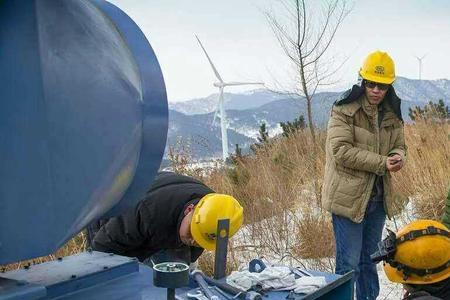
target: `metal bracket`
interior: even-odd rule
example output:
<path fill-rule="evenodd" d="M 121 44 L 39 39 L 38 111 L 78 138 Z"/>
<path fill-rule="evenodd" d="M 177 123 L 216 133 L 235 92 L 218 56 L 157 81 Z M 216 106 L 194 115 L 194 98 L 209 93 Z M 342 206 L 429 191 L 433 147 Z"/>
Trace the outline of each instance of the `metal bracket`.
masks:
<path fill-rule="evenodd" d="M 230 219 L 218 219 L 218 224 L 216 238 L 215 262 L 214 267 L 214 279 L 220 279 L 226 276 L 226 272 L 227 252 L 229 236 L 229 231 Z"/>

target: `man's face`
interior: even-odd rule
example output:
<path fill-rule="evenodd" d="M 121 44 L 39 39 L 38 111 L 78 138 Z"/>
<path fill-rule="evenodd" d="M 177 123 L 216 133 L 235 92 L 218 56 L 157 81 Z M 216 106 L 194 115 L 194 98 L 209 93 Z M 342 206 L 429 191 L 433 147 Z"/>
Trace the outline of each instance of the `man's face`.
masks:
<path fill-rule="evenodd" d="M 185 211 L 185 215 L 180 225 L 179 231 L 180 239 L 182 243 L 188 246 L 192 246 L 199 247 L 199 246 L 195 241 L 191 234 L 191 232 L 190 227 L 194 210 L 194 206 L 190 207 L 190 205 Z"/>
<path fill-rule="evenodd" d="M 390 86 L 386 84 L 382 84 L 369 81 L 365 81 L 365 90 L 366 96 L 370 104 L 375 105 L 377 105 L 381 103 L 386 95 L 389 87 Z"/>

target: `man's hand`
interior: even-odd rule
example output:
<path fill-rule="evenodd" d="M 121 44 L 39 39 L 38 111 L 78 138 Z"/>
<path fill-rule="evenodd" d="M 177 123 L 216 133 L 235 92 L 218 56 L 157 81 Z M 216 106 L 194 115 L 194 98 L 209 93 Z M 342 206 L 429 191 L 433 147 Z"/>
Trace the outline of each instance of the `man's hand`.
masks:
<path fill-rule="evenodd" d="M 386 164 L 387 169 L 391 172 L 396 172 L 400 170 L 403 166 L 403 162 L 400 155 L 398 154 L 394 154 L 393 156 L 389 156 L 387 159 Z"/>

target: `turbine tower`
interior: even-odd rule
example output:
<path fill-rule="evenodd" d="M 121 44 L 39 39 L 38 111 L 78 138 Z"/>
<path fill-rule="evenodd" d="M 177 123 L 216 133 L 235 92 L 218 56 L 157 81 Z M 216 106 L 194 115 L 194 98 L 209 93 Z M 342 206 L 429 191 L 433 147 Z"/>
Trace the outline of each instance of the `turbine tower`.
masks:
<path fill-rule="evenodd" d="M 422 68 L 422 61 L 426 56 L 428 54 L 426 54 L 421 57 L 415 56 L 418 61 L 419 65 L 419 80 L 421 80 Z"/>
<path fill-rule="evenodd" d="M 262 85 L 265 83 L 259 82 L 224 82 L 224 81 L 217 70 L 208 54 L 197 35 L 195 36 L 200 46 L 205 54 L 216 77 L 218 81 L 213 84 L 215 87 L 219 88 L 218 106 L 215 112 L 213 123 L 214 124 L 216 118 L 219 112 L 221 128 L 223 160 L 225 162 L 228 156 L 228 142 L 227 127 L 228 125 L 226 117 L 226 111 L 224 105 L 224 88 L 228 86 L 253 85 Z"/>

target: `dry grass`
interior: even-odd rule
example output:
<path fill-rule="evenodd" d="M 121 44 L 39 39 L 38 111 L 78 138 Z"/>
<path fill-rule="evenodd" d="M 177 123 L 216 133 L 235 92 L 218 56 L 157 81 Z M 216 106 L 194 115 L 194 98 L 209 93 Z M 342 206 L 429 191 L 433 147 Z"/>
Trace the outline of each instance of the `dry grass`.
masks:
<path fill-rule="evenodd" d="M 172 152 L 174 167 L 179 172 L 198 177 L 218 192 L 231 194 L 240 200 L 245 209 L 245 226 L 233 240 L 229 247 L 228 270 L 236 269 L 239 264 L 256 257 L 264 257 L 269 260 L 295 264 L 303 264 L 307 262 L 309 267 L 326 271 L 333 271 L 334 242 L 330 216 L 320 208 L 320 196 L 316 192 L 315 184 L 321 185 L 323 176 L 325 155 L 324 148 L 326 132 L 318 132 L 316 147 L 311 141 L 308 132 L 299 132 L 288 139 L 280 138 L 259 149 L 256 155 L 238 159 L 234 168 L 217 166 L 208 170 L 190 169 L 186 151 L 182 154 Z M 411 198 L 412 210 L 403 215 L 406 219 L 426 218 L 440 219 L 443 212 L 444 202 L 450 182 L 450 153 L 449 124 L 430 124 L 420 122 L 405 126 L 405 134 L 408 147 L 408 160 L 404 169 L 394 175 L 394 188 Z M 56 253 L 47 257 L 31 261 L 31 263 L 40 262 L 60 256 L 76 253 L 85 249 L 85 236 L 81 234 Z M 205 253 L 199 261 L 202 270 L 211 274 L 213 270 L 213 253 Z M 23 262 L 8 266 L 8 269 L 18 268 L 29 262 Z M 313 157 L 312 152 L 318 156 Z"/>
<path fill-rule="evenodd" d="M 81 231 L 78 235 L 74 237 L 69 241 L 62 247 L 52 254 L 47 256 L 37 258 L 23 261 L 11 264 L 4 266 L 0 266 L 1 272 L 12 270 L 16 270 L 28 266 L 41 263 L 48 261 L 55 260 L 59 257 L 63 257 L 68 256 L 82 252 L 87 250 L 86 235 L 84 231 Z"/>
<path fill-rule="evenodd" d="M 204 252 L 200 257 L 198 261 L 199 268 L 207 275 L 209 276 L 213 276 L 214 272 L 214 252 L 212 252 L 204 251 Z M 238 262 L 239 260 L 237 256 L 238 254 L 232 246 L 229 249 L 227 256 L 226 273 L 227 275 L 238 268 Z M 232 245 L 232 243 L 229 244 Z"/>
<path fill-rule="evenodd" d="M 334 243 L 329 216 L 322 211 L 320 204 L 320 195 L 315 192 L 314 184 L 321 184 L 325 157 L 324 145 L 325 141 L 325 133 L 320 131 L 317 140 L 319 146 L 315 149 L 307 131 L 300 131 L 288 139 L 282 138 L 273 141 L 266 146 L 259 149 L 255 156 L 247 157 L 238 160 L 234 168 L 217 170 L 204 181 L 218 192 L 228 193 L 240 200 L 245 210 L 245 229 L 240 232 L 238 247 L 240 251 L 246 251 L 252 253 L 256 257 L 270 257 L 281 262 L 300 262 L 300 259 L 312 259 L 317 261 L 333 256 L 334 250 Z M 317 153 L 316 160 L 312 153 Z M 328 263 L 324 269 L 329 270 Z"/>
<path fill-rule="evenodd" d="M 400 173 L 394 174 L 394 185 L 398 191 L 410 197 L 413 209 L 412 214 L 409 218 L 414 219 L 422 218 L 439 220 L 443 213 L 446 197 L 450 184 L 450 123 L 433 123 L 421 121 L 413 125 L 405 125 L 405 137 L 408 148 L 408 154 L 407 163 Z"/>
<path fill-rule="evenodd" d="M 242 202 L 245 208 L 246 228 L 241 234 L 244 241 L 238 250 L 250 251 L 255 256 L 269 256 L 280 261 L 307 261 L 316 268 L 324 270 L 332 270 L 334 264 L 326 259 L 334 256 L 334 242 L 330 216 L 320 208 L 319 197 L 314 191 L 314 183 L 322 183 L 325 156 L 324 149 L 326 132 L 320 132 L 315 150 L 307 132 L 300 132 L 288 139 L 280 139 L 259 150 L 256 156 L 246 157 L 238 161 L 237 166 L 229 170 L 218 170 L 206 179 L 207 183 L 219 192 L 232 194 Z M 429 124 L 422 121 L 405 126 L 406 142 L 409 148 L 407 164 L 404 169 L 394 175 L 394 188 L 409 197 L 412 209 L 399 217 L 404 221 L 420 218 L 429 218 L 439 220 L 443 212 L 447 191 L 450 185 L 450 153 L 449 124 Z M 317 153 L 317 164 L 314 170 L 314 158 L 310 155 Z"/>

